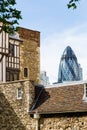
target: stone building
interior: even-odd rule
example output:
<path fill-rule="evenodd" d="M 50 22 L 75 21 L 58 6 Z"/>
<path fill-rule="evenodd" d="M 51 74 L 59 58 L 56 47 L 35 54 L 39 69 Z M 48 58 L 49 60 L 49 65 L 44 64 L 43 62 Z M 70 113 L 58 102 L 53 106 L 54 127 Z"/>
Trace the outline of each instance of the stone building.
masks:
<path fill-rule="evenodd" d="M 21 43 L 20 46 L 20 78 L 18 79 L 26 79 L 26 78 L 34 81 L 38 83 L 40 83 L 40 33 L 41 32 L 32 30 L 26 29 L 21 27 L 20 29 L 19 27 L 19 36 L 23 41 L 22 45 Z"/>
<path fill-rule="evenodd" d="M 0 32 L 0 81 L 2 82 L 18 80 L 23 79 L 29 79 L 37 82 L 38 84 L 40 81 L 40 32 L 38 31 L 31 30 L 20 27 L 18 33 L 15 32 L 13 35 L 7 35 L 9 34 L 3 31 Z M 0 23 L 0 28 L 1 30 L 2 23 Z"/>
<path fill-rule="evenodd" d="M 3 79 L 0 85 L 0 130 L 87 130 L 87 81 L 80 81 L 65 83 L 67 84 L 61 83 L 53 85 L 47 85 L 49 86 L 44 88 L 44 87 L 40 85 L 39 84 L 40 72 L 39 74 L 40 62 L 39 58 L 40 56 L 39 50 L 40 48 L 40 33 L 37 31 L 30 30 L 28 29 L 20 28 L 19 33 L 19 37 L 14 36 L 10 36 L 4 32 L 0 32 L 0 73 L 3 78 L 0 79 Z M 14 50 L 14 55 L 13 53 L 12 55 L 13 51 L 11 52 L 10 47 L 9 47 L 11 42 L 11 46 L 12 50 Z M 7 72 L 8 73 L 5 78 L 4 77 Z M 6 63 L 8 63 L 8 67 L 7 65 Z M 18 80 L 17 78 L 13 77 L 18 77 Z M 4 38 L 5 35 L 5 40 Z"/>
<path fill-rule="evenodd" d="M 85 82 L 79 82 L 79 81 L 67 84 L 58 84 L 44 88 L 39 85 L 35 85 L 33 81 L 27 80 L 18 80 L 20 81 L 15 81 L 11 82 L 3 83 L 0 84 L 0 129 L 3 130 L 87 130 L 87 81 Z"/>

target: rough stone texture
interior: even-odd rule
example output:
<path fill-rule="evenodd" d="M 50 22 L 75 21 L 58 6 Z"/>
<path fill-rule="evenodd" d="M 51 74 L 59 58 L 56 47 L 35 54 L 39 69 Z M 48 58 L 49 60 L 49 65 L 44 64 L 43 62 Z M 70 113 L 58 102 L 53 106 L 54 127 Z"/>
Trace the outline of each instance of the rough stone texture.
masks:
<path fill-rule="evenodd" d="M 31 130 L 35 130 L 35 121 L 30 116 L 28 112 L 30 107 L 31 107 L 34 97 L 34 87 L 31 81 L 26 80 L 24 81 L 12 82 L 8 83 L 0 84 L 0 130 Z M 17 91 L 19 87 L 21 87 L 23 92 L 22 99 L 17 99 Z M 32 124 L 33 121 L 33 126 Z M 32 129 L 31 128 L 32 126 Z"/>
<path fill-rule="evenodd" d="M 53 116 L 49 118 L 48 116 L 48 118 L 44 118 L 40 120 L 40 130 L 87 130 L 87 114 L 85 114 L 85 116 L 81 114 L 82 115 L 77 116 L 73 115 L 75 116 L 69 116 L 71 117 L 65 116 L 61 117 L 55 116 L 57 117 Z"/>
<path fill-rule="evenodd" d="M 34 100 L 35 94 L 35 88 L 32 81 L 26 80 L 22 80 L 24 81 L 17 81 L 6 83 L 0 83 L 0 130 L 36 130 L 36 119 L 30 116 L 29 112 L 28 112 L 29 110 L 32 106 Z M 64 113 L 56 114 L 45 114 L 41 115 L 39 122 L 39 126 L 38 130 L 87 130 L 87 112 L 83 113 L 79 112 L 80 113 L 76 112 L 74 113 L 70 113 L 62 114 Z M 22 88 L 23 93 L 22 98 L 23 99 L 17 99 L 17 92 L 18 88 Z"/>
<path fill-rule="evenodd" d="M 26 79 L 26 78 L 33 81 L 37 81 L 35 82 L 38 83 L 40 82 L 40 32 L 27 29 L 21 28 L 19 28 L 19 34 L 20 38 L 24 41 L 22 42 L 24 43 L 20 44 L 20 79 Z M 27 68 L 28 70 L 28 77 L 24 77 L 24 68 Z"/>

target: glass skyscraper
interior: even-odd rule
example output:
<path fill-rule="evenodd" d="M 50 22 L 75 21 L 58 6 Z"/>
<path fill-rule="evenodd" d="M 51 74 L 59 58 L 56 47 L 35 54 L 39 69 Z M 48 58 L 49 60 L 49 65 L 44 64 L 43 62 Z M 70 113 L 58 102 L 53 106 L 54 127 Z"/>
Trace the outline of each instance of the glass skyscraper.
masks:
<path fill-rule="evenodd" d="M 71 48 L 70 46 L 67 46 L 64 51 L 60 61 L 59 67 L 58 78 L 58 83 L 61 83 L 67 81 L 75 81 L 82 80 L 82 69 L 80 65 L 77 60 L 77 58 L 74 52 Z"/>

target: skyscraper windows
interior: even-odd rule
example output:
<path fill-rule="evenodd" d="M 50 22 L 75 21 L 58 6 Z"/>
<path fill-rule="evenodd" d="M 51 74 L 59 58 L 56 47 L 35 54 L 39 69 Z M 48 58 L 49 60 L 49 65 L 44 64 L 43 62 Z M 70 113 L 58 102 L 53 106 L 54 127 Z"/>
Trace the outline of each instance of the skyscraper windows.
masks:
<path fill-rule="evenodd" d="M 58 78 L 58 82 L 61 83 L 67 81 L 77 81 L 82 79 L 82 67 L 81 69 L 79 62 L 78 64 L 77 58 L 74 52 L 71 48 L 70 46 L 67 46 L 64 51 L 60 61 L 59 67 Z"/>

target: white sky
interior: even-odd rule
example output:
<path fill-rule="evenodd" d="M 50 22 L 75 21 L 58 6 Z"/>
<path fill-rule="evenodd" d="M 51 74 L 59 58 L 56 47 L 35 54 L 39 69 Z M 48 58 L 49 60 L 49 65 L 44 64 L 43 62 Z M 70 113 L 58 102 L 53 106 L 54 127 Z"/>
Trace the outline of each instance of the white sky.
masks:
<path fill-rule="evenodd" d="M 67 45 L 71 46 L 77 57 L 78 61 L 83 69 L 83 75 L 84 79 L 87 79 L 87 12 L 87 0 L 81 0 L 78 4 L 78 8 L 75 10 L 72 9 L 68 10 L 67 7 L 68 0 L 60 0 L 62 1 L 54 0 L 36 0 L 38 1 L 32 0 L 17 0 L 17 8 L 22 11 L 22 15 L 23 19 L 19 22 L 20 24 L 20 26 L 34 30 L 40 31 L 41 33 L 41 47 L 40 51 L 41 57 L 40 56 L 41 62 L 41 64 L 40 64 L 42 72 L 44 70 L 46 71 L 48 76 L 51 83 L 56 82 L 58 78 L 58 71 L 60 59 L 62 54 Z"/>

